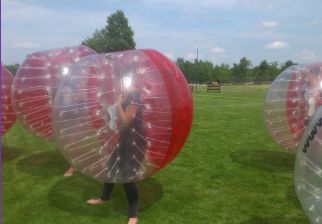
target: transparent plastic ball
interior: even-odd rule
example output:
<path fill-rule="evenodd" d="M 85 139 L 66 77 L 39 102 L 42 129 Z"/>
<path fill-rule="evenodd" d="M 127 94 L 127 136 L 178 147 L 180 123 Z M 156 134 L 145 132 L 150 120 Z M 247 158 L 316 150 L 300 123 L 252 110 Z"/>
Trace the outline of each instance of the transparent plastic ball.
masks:
<path fill-rule="evenodd" d="M 291 66 L 285 70 L 275 79 L 270 88 L 266 99 L 264 117 L 267 129 L 268 129 L 273 139 L 280 145 L 286 149 L 293 152 L 296 151 L 298 145 L 303 135 L 305 126 L 310 119 L 314 114 L 316 110 L 322 102 L 321 99 L 322 62 Z"/>
<path fill-rule="evenodd" d="M 71 66 L 68 74 L 60 86 L 54 104 L 54 111 L 53 116 L 55 137 L 65 158 L 77 169 L 86 175 L 103 182 L 125 183 L 140 180 L 150 176 L 167 164 L 177 155 L 183 146 L 191 127 L 192 119 L 192 97 L 187 82 L 178 67 L 165 56 L 154 50 L 132 50 L 85 57 Z M 122 119 L 122 111 L 129 114 L 130 119 L 128 123 L 124 123 Z"/>
<path fill-rule="evenodd" d="M 52 121 L 51 114 L 53 101 L 59 84 L 64 75 L 68 72 L 69 65 L 83 57 L 89 55 L 96 54 L 95 51 L 85 46 L 79 46 L 75 47 L 69 47 L 38 52 L 28 55 L 27 57 L 20 67 L 15 77 L 13 87 L 12 98 L 15 111 L 19 120 L 24 127 L 32 133 L 37 136 L 48 140 L 52 139 Z"/>
<path fill-rule="evenodd" d="M 11 93 L 13 81 L 13 76 L 9 70 L 8 71 L 2 63 L 1 65 L 1 117 L 1 135 L 2 135 L 8 131 L 14 123 L 16 119 L 16 116 L 13 110 L 11 99 Z"/>
<path fill-rule="evenodd" d="M 322 224 L 322 107 L 320 107 L 311 120 L 306 128 L 301 142 L 297 153 L 295 169 L 295 183 L 297 195 L 306 214 L 309 218 L 312 224 Z"/>

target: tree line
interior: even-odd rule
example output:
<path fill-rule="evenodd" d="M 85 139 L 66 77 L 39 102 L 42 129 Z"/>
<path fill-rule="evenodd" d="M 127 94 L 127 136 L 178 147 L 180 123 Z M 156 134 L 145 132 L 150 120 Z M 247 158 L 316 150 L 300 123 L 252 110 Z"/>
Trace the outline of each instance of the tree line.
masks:
<path fill-rule="evenodd" d="M 245 57 L 240 59 L 239 63 L 234 63 L 231 67 L 231 65 L 224 63 L 220 65 L 215 65 L 210 61 L 196 60 L 192 62 L 184 59 L 185 58 L 178 58 L 175 62 L 181 70 L 189 83 L 206 83 L 210 81 L 240 83 L 253 81 L 253 82 L 258 83 L 270 81 L 273 81 L 278 74 L 286 68 L 296 63 L 289 60 L 282 64 L 278 64 L 278 62 L 274 62 L 270 63 L 264 60 L 258 65 L 252 68 L 252 62 Z M 85 45 L 95 50 L 99 53 L 105 53 L 126 50 L 135 49 L 136 44 L 134 40 L 134 32 L 128 22 L 128 20 L 122 10 L 117 10 L 116 12 L 107 17 L 106 24 L 102 29 L 96 29 L 92 35 L 81 42 L 81 44 Z M 12 74 L 16 74 L 20 64 L 13 64 L 11 65 L 6 65 L 7 69 L 10 70 Z"/>
<path fill-rule="evenodd" d="M 284 63 L 280 64 L 277 62 L 271 62 L 271 63 L 266 60 L 261 61 L 259 65 L 253 67 L 251 61 L 245 57 L 240 59 L 239 63 L 234 63 L 232 66 L 226 63 L 223 63 L 219 65 L 214 65 L 211 61 L 195 60 L 192 62 L 179 57 L 176 61 L 176 63 L 181 70 L 185 76 L 188 82 L 192 84 L 201 84 L 216 81 L 222 83 L 239 83 L 252 82 L 257 83 L 270 82 L 274 80 L 278 75 L 288 67 L 297 64 L 292 61 L 288 60 Z"/>

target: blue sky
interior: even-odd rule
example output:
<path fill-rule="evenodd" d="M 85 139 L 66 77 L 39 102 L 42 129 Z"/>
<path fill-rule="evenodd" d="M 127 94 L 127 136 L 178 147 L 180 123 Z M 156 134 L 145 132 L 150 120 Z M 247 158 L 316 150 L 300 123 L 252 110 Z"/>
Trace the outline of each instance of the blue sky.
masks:
<path fill-rule="evenodd" d="M 299 63 L 307 63 L 322 60 L 322 0 L 192 0 L 74 0 L 1 0 L 1 60 L 4 64 L 21 63 L 28 54 L 38 51 L 76 45 L 80 44 L 82 40 L 91 35 L 95 29 L 100 29 L 105 25 L 107 16 L 119 9 L 124 11 L 135 34 L 134 38 L 138 48 L 152 48 L 158 50 L 174 60 L 179 56 L 189 60 L 195 59 L 197 47 L 202 60 L 211 60 L 214 64 L 229 63 L 235 63 L 245 56 L 256 65 L 265 59 L 271 62 L 276 61 L 282 63 L 289 59 Z"/>

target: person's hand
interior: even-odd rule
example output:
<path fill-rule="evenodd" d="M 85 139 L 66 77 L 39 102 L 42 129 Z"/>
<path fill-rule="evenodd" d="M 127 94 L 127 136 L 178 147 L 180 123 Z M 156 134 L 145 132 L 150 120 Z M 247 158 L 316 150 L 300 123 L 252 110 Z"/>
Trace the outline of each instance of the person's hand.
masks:
<path fill-rule="evenodd" d="M 121 106 L 123 101 L 123 96 L 121 95 L 119 95 L 116 101 L 116 104 L 117 106 Z"/>

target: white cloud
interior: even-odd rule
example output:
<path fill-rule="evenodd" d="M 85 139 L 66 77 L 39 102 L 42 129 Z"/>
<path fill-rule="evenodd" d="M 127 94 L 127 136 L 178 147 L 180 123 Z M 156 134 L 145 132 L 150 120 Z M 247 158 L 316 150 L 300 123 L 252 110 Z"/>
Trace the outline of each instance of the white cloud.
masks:
<path fill-rule="evenodd" d="M 268 44 L 265 45 L 265 48 L 268 49 L 281 49 L 289 47 L 289 44 L 285 42 L 279 41 L 275 41 L 273 42 L 272 42 Z"/>
<path fill-rule="evenodd" d="M 311 21 L 307 24 L 309 25 L 312 26 L 321 26 L 322 24 L 322 20 L 313 20 L 315 21 Z"/>
<path fill-rule="evenodd" d="M 6 28 L 13 24 L 25 25 L 27 30 L 31 25 L 36 26 L 43 29 L 39 30 L 42 31 L 46 28 L 51 31 L 64 31 L 69 30 L 70 32 L 82 30 L 86 29 L 87 27 L 96 28 L 100 28 L 96 26 L 101 26 L 105 23 L 105 19 L 109 12 L 107 11 L 96 12 L 80 11 L 64 11 L 48 8 L 41 6 L 35 5 L 37 4 L 19 2 L 14 0 L 12 1 L 5 1 L 3 7 L 5 9 L 3 13 L 4 24 Z"/>
<path fill-rule="evenodd" d="M 184 59 L 189 61 L 193 61 L 197 59 L 197 54 L 195 53 L 190 52 L 188 53 L 187 53 L 185 57 L 184 58 Z M 201 60 L 202 56 L 203 58 L 202 54 L 199 53 L 198 55 L 198 59 Z"/>
<path fill-rule="evenodd" d="M 261 23 L 261 27 L 266 28 L 270 28 L 268 29 L 273 28 L 274 28 L 278 26 L 278 22 L 274 21 L 265 21 Z"/>
<path fill-rule="evenodd" d="M 175 58 L 174 53 L 172 52 L 168 52 L 164 54 L 166 55 L 164 56 L 167 56 L 170 60 L 174 60 Z"/>
<path fill-rule="evenodd" d="M 196 54 L 190 52 L 190 53 L 187 54 L 184 58 L 187 60 L 192 61 L 196 59 Z"/>
<path fill-rule="evenodd" d="M 39 46 L 39 44 L 37 44 L 29 42 L 17 42 L 13 44 L 13 47 L 16 48 L 26 48 L 24 49 L 38 48 Z"/>
<path fill-rule="evenodd" d="M 216 54 L 221 54 L 225 53 L 225 49 L 217 46 L 215 48 L 214 46 L 211 50 L 211 52 L 215 53 Z"/>
<path fill-rule="evenodd" d="M 205 44 L 205 42 L 201 44 L 196 44 L 192 45 L 193 48 L 198 49 L 207 49 L 211 48 L 214 44 L 213 42 L 209 41 L 208 40 Z"/>
<path fill-rule="evenodd" d="M 310 17 L 299 12 L 305 11 L 318 12 L 317 5 L 307 4 L 303 2 L 298 4 L 289 4 L 291 0 L 230 0 L 226 1 L 218 0 L 139 0 L 137 4 L 133 4 L 133 8 L 123 7 L 127 4 L 118 0 L 93 0 L 95 7 L 75 7 L 71 4 L 64 5 L 59 0 L 49 6 L 38 0 L 2 0 L 3 12 L 1 25 L 2 37 L 1 43 L 2 49 L 2 59 L 4 63 L 22 62 L 26 55 L 34 52 L 36 48 L 23 48 L 13 47 L 14 44 L 28 42 L 39 45 L 38 50 L 44 50 L 54 48 L 77 45 L 84 39 L 92 34 L 95 29 L 99 29 L 105 25 L 108 14 L 114 8 L 123 8 L 135 33 L 136 48 L 152 48 L 164 53 L 170 58 L 180 57 L 196 60 L 196 49 L 203 55 L 203 60 L 211 60 L 217 63 L 235 63 L 234 58 L 249 57 L 256 65 L 261 59 L 284 61 L 296 56 L 300 58 L 304 53 L 299 52 L 304 49 L 314 49 L 316 57 L 321 57 L 321 42 L 322 36 L 320 27 L 321 23 L 321 17 Z M 291 47 L 278 51 L 265 49 L 277 49 L 289 46 L 290 42 Z M 264 11 L 271 8 L 275 9 L 268 14 Z M 290 6 L 287 11 L 283 10 L 285 4 Z M 156 15 L 144 14 L 146 10 Z M 274 29 L 281 26 L 288 29 Z M 112 1 L 116 4 L 106 4 Z M 306 51 L 308 56 L 313 57 Z"/>
<path fill-rule="evenodd" d="M 221 0 L 175 0 L 177 1 L 169 0 L 141 0 L 141 2 L 148 4 L 160 6 L 179 7 L 183 9 L 205 8 L 214 7 L 223 7 L 232 6 L 238 2 L 238 0 L 227 0 L 223 1 Z"/>
<path fill-rule="evenodd" d="M 82 40 L 89 36 L 98 28 L 102 27 L 106 23 L 105 19 L 109 12 L 107 11 L 98 11 L 94 12 L 90 11 L 64 10 L 58 10 L 38 5 L 32 2 L 11 0 L 0 2 L 4 12 L 1 16 L 1 44 L 2 48 L 1 50 L 3 63 L 9 64 L 22 62 L 28 54 L 33 53 L 35 48 L 38 50 L 44 50 L 69 46 L 79 45 Z"/>
<path fill-rule="evenodd" d="M 318 60 L 318 56 L 313 51 L 309 49 L 305 49 L 301 51 L 294 54 L 294 56 L 295 60 L 307 62 L 312 62 Z"/>
<path fill-rule="evenodd" d="M 274 7 L 277 1 L 276 2 L 269 0 L 260 0 L 262 1 L 254 0 L 238 0 L 237 3 L 237 5 L 244 7 L 252 8 L 257 9 L 272 10 Z"/>

